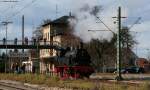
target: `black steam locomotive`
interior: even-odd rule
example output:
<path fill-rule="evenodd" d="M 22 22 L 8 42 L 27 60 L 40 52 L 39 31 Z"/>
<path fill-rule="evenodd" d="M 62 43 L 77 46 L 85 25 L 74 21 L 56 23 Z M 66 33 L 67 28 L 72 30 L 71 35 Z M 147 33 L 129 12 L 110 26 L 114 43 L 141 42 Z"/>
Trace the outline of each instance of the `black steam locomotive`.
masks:
<path fill-rule="evenodd" d="M 89 54 L 86 49 L 83 48 L 83 44 L 81 44 L 80 48 L 75 49 L 73 50 L 69 48 L 66 48 L 68 49 L 62 51 L 58 57 L 58 59 L 57 59 L 59 63 L 60 64 L 56 67 L 56 71 L 59 76 L 63 78 L 70 78 L 68 77 L 76 78 L 89 77 L 94 71 L 94 70 L 91 65 L 91 58 Z"/>

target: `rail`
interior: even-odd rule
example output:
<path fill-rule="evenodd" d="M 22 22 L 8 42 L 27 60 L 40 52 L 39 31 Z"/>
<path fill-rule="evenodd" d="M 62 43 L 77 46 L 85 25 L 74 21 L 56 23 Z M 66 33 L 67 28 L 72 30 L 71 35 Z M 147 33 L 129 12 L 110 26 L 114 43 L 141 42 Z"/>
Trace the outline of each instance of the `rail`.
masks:
<path fill-rule="evenodd" d="M 4 83 L 0 83 L 0 90 L 30 90 L 28 89 L 30 88 L 27 88 L 23 87 L 10 84 Z M 31 90 L 37 90 L 35 89 L 30 89 Z"/>

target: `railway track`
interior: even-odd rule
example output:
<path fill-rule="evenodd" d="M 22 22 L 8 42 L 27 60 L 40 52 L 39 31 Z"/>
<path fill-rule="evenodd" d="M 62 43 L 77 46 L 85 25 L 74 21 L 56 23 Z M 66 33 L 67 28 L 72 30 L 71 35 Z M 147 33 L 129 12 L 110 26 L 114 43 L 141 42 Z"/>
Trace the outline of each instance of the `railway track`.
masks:
<path fill-rule="evenodd" d="M 109 80 L 103 80 L 93 79 L 89 79 L 89 81 L 96 83 L 109 84 L 107 85 L 112 84 L 116 85 L 114 84 L 118 85 L 116 84 L 123 85 L 136 86 L 138 86 L 143 83 L 139 82 L 141 83 L 134 83 L 137 81 L 123 81 Z"/>
<path fill-rule="evenodd" d="M 26 87 L 22 85 L 15 85 L 8 83 L 1 83 L 0 81 L 0 90 L 37 90 L 39 89 L 35 89 L 28 87 Z"/>
<path fill-rule="evenodd" d="M 100 83 L 111 84 L 116 84 L 127 85 L 134 86 L 138 86 L 147 82 L 148 83 L 149 81 L 149 85 L 150 84 L 149 80 L 150 82 L 150 74 L 122 74 L 122 77 L 125 79 L 121 81 L 116 81 L 115 78 L 116 75 L 114 74 L 98 74 L 96 75 L 95 76 L 95 77 L 90 78 L 89 81 Z"/>

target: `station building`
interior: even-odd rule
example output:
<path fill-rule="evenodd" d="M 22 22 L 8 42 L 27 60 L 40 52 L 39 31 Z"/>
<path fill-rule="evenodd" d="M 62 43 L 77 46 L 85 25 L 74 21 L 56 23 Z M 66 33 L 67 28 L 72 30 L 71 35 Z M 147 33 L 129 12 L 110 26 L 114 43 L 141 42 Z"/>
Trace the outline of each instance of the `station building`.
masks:
<path fill-rule="evenodd" d="M 72 34 L 72 30 L 70 26 L 69 27 L 69 23 L 68 20 L 73 17 L 69 16 L 64 16 L 62 17 L 61 17 L 53 21 L 48 22 L 42 25 L 42 30 L 41 28 L 42 36 L 42 41 L 46 41 L 46 44 L 49 44 L 58 46 L 64 48 L 70 47 L 75 48 L 78 44 L 79 46 L 79 39 Z M 59 50 L 53 49 L 42 49 L 44 50 L 40 50 L 40 73 L 44 73 L 42 74 L 49 72 L 54 72 L 55 66 L 59 65 L 58 64 L 56 55 L 57 56 L 59 54 Z"/>

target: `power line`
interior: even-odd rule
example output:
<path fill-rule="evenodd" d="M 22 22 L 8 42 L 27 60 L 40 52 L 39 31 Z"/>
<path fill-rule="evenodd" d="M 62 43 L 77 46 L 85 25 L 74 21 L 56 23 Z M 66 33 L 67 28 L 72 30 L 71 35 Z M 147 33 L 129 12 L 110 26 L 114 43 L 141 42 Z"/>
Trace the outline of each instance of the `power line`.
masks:
<path fill-rule="evenodd" d="M 4 1 L 0 1 L 1 2 L 19 2 L 16 0 L 2 0 Z"/>
<path fill-rule="evenodd" d="M 87 30 L 90 31 L 94 32 L 99 31 L 110 31 L 108 30 Z"/>
<path fill-rule="evenodd" d="M 4 1 L 1 0 L 0 2 L 10 3 L 9 2 L 11 3 L 18 2 L 20 1 L 14 0 L 2 0 Z M 7 11 L 9 8 L 8 8 L 4 10 L 3 9 L 2 13 Z"/>
<path fill-rule="evenodd" d="M 97 17 L 97 20 L 98 18 L 100 22 L 110 31 L 114 34 L 116 33 L 114 32 L 112 32 L 114 31 L 110 29 L 100 18 L 101 17 Z"/>
<path fill-rule="evenodd" d="M 13 13 L 12 15 L 6 18 L 7 19 L 13 18 L 14 17 L 20 13 L 25 9 L 29 7 L 31 5 L 37 1 L 38 0 L 32 0 L 31 2 L 27 4 L 17 12 Z"/>
<path fill-rule="evenodd" d="M 1 11 L 2 14 L 7 13 L 11 7 L 12 9 L 14 7 L 18 4 L 16 4 L 17 2 L 13 5 L 15 6 L 12 5 Z"/>
<path fill-rule="evenodd" d="M 141 17 L 140 17 L 129 27 L 129 31 L 135 24 L 138 24 L 141 19 Z"/>

